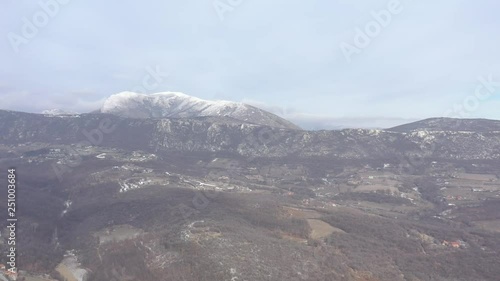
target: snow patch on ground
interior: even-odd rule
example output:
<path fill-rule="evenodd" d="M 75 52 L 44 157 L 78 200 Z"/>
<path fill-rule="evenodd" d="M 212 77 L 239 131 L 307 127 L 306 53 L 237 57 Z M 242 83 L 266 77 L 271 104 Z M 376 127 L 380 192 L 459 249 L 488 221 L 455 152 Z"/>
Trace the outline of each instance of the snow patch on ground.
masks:
<path fill-rule="evenodd" d="M 62 213 L 61 216 L 61 217 L 65 215 L 68 211 L 71 205 L 72 205 L 72 201 L 70 200 L 66 200 L 64 204 L 65 208 Z"/>

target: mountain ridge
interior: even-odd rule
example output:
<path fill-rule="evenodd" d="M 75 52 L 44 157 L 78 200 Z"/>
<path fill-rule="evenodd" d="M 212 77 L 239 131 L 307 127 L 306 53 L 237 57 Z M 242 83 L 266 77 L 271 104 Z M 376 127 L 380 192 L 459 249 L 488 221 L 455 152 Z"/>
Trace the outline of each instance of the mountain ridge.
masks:
<path fill-rule="evenodd" d="M 441 117 L 437 117 L 435 118 L 429 118 L 401 125 L 387 129 L 386 130 L 390 131 L 406 133 L 414 131 L 458 131 L 483 132 L 500 131 L 500 120 L 496 120 L 479 118 L 470 118 L 465 119 Z"/>
<path fill-rule="evenodd" d="M 16 112 L 0 111 L 0 131 L 4 133 L 0 137 L 0 144 L 40 143 L 69 144 L 88 142 L 88 135 L 100 140 L 96 146 L 111 147 L 126 149 L 140 149 L 155 152 L 179 152 L 228 153 L 252 158 L 259 157 L 269 158 L 290 157 L 326 157 L 330 159 L 402 159 L 408 156 L 419 155 L 426 158 L 447 159 L 500 159 L 500 132 L 477 132 L 416 131 L 409 133 L 404 133 L 380 130 L 356 129 L 346 129 L 338 131 L 307 131 L 279 128 L 246 123 L 221 121 L 220 118 L 193 118 L 134 119 L 120 117 L 110 114 L 85 114 L 69 116 L 48 116 Z M 117 128 L 108 134 L 98 130 L 105 120 Z M 142 137 L 130 137 L 137 135 Z"/>

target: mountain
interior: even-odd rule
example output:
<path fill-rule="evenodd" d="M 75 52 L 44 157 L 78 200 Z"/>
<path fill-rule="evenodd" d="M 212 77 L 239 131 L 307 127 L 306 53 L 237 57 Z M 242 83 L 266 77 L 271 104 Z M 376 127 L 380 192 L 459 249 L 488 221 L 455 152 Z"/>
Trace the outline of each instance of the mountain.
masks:
<path fill-rule="evenodd" d="M 296 129 L 300 129 L 299 127 L 288 121 L 271 113 L 246 104 L 227 101 L 208 101 L 176 92 L 165 92 L 148 95 L 131 92 L 123 92 L 113 95 L 106 99 L 100 110 L 101 113 L 108 113 L 123 117 L 132 118 L 183 118 L 206 117 L 228 117 L 245 122 L 279 128 Z"/>
<path fill-rule="evenodd" d="M 228 153 L 252 158 L 295 157 L 325 157 L 331 159 L 403 159 L 409 155 L 420 155 L 429 159 L 433 158 L 447 160 L 500 159 L 500 132 L 473 133 L 461 130 L 454 131 L 416 131 L 408 133 L 380 130 L 356 129 L 348 129 L 337 131 L 307 131 L 278 128 L 253 124 L 245 124 L 220 118 L 203 117 L 187 118 L 138 119 L 118 117 L 111 114 L 86 114 L 62 116 L 52 116 L 6 111 L 0 111 L 0 143 L 12 144 L 19 143 L 47 143 L 68 145 L 88 141 L 88 135 L 101 127 L 100 122 L 107 121 L 116 128 L 110 133 L 98 133 L 92 137 L 102 139 L 97 146 L 114 147 L 123 149 L 146 150 L 153 152 L 165 152 Z M 142 137 L 130 137 L 138 134 Z"/>
<path fill-rule="evenodd" d="M 389 131 L 398 132 L 403 132 L 401 133 L 416 131 L 446 131 L 479 132 L 485 132 L 500 131 L 500 121 L 496 120 L 480 119 L 467 119 L 445 118 L 431 118 L 395 127 L 388 129 Z"/>

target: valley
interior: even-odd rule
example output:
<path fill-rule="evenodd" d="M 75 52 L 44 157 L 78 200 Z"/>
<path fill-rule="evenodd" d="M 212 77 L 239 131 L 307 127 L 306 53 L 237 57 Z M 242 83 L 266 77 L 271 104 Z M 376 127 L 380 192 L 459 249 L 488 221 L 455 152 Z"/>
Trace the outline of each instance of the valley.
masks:
<path fill-rule="evenodd" d="M 210 137 L 203 133 L 190 137 L 191 144 L 181 144 L 179 130 L 183 135 L 193 133 L 192 126 L 211 127 L 224 125 L 187 120 L 161 120 L 182 127 L 172 128 L 158 141 L 163 125 L 155 132 L 151 121 L 122 119 L 114 132 L 104 135 L 100 145 L 74 145 L 83 140 L 78 133 L 67 135 L 67 131 L 54 131 L 49 135 L 26 128 L 23 137 L 16 133 L 21 128 L 3 128 L 0 149 L 0 169 L 15 166 L 19 176 L 19 247 L 22 272 L 20 276 L 66 280 L 346 280 L 495 280 L 500 242 L 498 226 L 500 210 L 499 152 L 485 154 L 465 151 L 451 155 L 441 147 L 417 161 L 406 156 L 408 135 L 400 133 L 347 130 L 336 132 L 289 132 L 278 130 L 274 137 L 230 136 L 236 128 L 229 127 Z M 45 125 L 50 131 L 63 123 L 71 127 L 72 122 L 86 124 L 89 129 L 100 120 L 95 116 L 83 116 L 68 123 L 65 118 L 52 117 L 43 122 L 55 122 L 56 127 Z M 448 148 L 467 146 L 471 135 L 437 134 L 440 145 L 453 138 Z M 126 139 L 126 133 L 131 130 L 150 131 L 141 141 Z M 273 132 L 269 128 L 249 127 L 256 132 Z M 295 153 L 292 146 L 304 146 L 300 153 Z M 324 145 L 320 138 L 329 138 L 330 145 Z M 233 139 L 225 144 L 217 141 L 229 137 Z M 466 264 L 478 269 L 465 272 Z M 489 138 L 491 148 L 496 146 L 496 140 Z M 3 239 L 0 246 L 7 247 Z"/>

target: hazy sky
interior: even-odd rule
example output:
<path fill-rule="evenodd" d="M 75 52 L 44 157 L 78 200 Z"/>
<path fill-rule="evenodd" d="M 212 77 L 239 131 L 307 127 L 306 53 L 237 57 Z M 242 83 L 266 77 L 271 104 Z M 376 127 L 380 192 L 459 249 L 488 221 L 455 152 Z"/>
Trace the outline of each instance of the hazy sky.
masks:
<path fill-rule="evenodd" d="M 496 0 L 432 0 L 308 0 L 177 0 L 173 1 L 87 0 L 5 0 L 0 15 L 0 96 L 0 108 L 33 112 L 56 108 L 84 112 L 99 108 L 104 98 L 114 93 L 127 90 L 143 90 L 148 93 L 163 91 L 178 91 L 205 99 L 221 99 L 246 102 L 262 107 L 309 128 L 332 128 L 336 126 L 386 126 L 434 116 L 500 118 L 500 2 Z"/>

